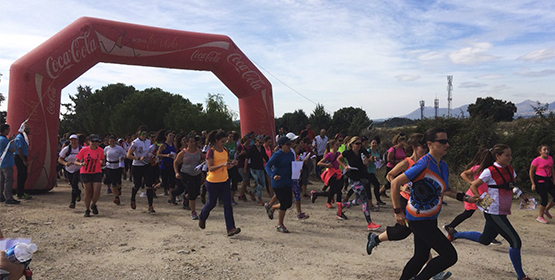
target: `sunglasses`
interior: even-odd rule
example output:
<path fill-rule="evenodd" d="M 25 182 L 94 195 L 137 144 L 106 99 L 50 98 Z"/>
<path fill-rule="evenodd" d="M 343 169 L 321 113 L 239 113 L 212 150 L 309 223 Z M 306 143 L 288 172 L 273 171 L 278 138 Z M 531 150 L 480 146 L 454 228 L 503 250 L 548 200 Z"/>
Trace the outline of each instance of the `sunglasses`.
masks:
<path fill-rule="evenodd" d="M 360 142 L 358 142 L 353 144 L 357 145 L 361 145 L 363 143 Z"/>
<path fill-rule="evenodd" d="M 444 145 L 449 143 L 449 140 L 447 139 L 440 139 L 436 140 L 432 140 L 431 142 L 437 142 Z"/>
<path fill-rule="evenodd" d="M 139 135 L 144 136 L 148 135 L 148 133 L 142 133 Z"/>

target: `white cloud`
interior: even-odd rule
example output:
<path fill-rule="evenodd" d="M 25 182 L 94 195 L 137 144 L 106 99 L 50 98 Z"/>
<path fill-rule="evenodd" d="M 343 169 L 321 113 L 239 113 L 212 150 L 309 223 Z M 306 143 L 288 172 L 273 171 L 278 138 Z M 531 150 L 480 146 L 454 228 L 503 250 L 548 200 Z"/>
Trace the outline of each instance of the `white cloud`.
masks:
<path fill-rule="evenodd" d="M 483 80 L 494 80 L 499 79 L 503 76 L 502 75 L 496 74 L 489 74 L 485 75 L 477 76 L 476 79 Z"/>
<path fill-rule="evenodd" d="M 555 75 L 555 70 L 551 69 L 547 70 L 537 71 L 526 71 L 516 72 L 515 75 L 517 75 L 525 77 L 542 77 Z"/>
<path fill-rule="evenodd" d="M 404 75 L 396 75 L 395 77 L 398 81 L 403 82 L 409 82 L 414 81 L 420 78 L 420 76 L 418 75 L 402 74 Z"/>
<path fill-rule="evenodd" d="M 459 88 L 482 88 L 488 86 L 487 84 L 482 83 L 464 82 L 459 85 Z"/>
<path fill-rule="evenodd" d="M 525 55 L 521 56 L 518 58 L 519 60 L 534 61 L 540 61 L 547 60 L 555 58 L 555 48 L 551 48 L 547 49 L 543 49 L 535 50 Z"/>
<path fill-rule="evenodd" d="M 455 64 L 475 65 L 479 63 L 486 62 L 496 59 L 498 58 L 492 55 L 483 54 L 494 46 L 490 43 L 486 42 L 480 43 L 475 43 L 470 47 L 463 48 L 459 50 L 450 53 L 449 56 L 450 60 Z"/>

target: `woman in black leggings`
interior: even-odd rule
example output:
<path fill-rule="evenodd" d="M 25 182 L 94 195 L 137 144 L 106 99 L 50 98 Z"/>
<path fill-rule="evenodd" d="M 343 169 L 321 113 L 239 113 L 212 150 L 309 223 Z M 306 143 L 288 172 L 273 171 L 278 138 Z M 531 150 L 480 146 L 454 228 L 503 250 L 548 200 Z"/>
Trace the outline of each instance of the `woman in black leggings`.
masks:
<path fill-rule="evenodd" d="M 529 174 L 532 185 L 531 189 L 539 194 L 541 198 L 541 203 L 539 209 L 539 214 L 536 221 L 546 224 L 547 222 L 544 217 L 544 216 L 552 220 L 552 216 L 549 211 L 555 204 L 555 188 L 554 181 L 555 171 L 553 165 L 553 160 L 549 153 L 550 152 L 549 147 L 545 145 L 540 145 L 538 149 L 539 156 L 533 160 L 530 166 Z M 552 197 L 553 201 L 548 203 L 549 193 Z"/>
<path fill-rule="evenodd" d="M 437 218 L 441 209 L 444 194 L 462 201 L 474 202 L 476 197 L 470 197 L 461 192 L 457 192 L 448 186 L 448 166 L 441 158 L 446 155 L 449 143 L 445 130 L 438 128 L 431 128 L 424 135 L 424 139 L 430 152 L 424 156 L 409 169 L 394 179 L 391 184 L 391 198 L 397 223 L 408 226 L 414 235 L 414 254 L 404 268 L 400 279 L 404 280 L 413 279 L 428 279 L 456 263 L 458 258 L 456 250 L 437 226 Z M 405 210 L 401 209 L 400 194 L 401 186 L 406 184 L 412 181 L 411 194 Z M 437 252 L 439 255 L 427 262 L 431 249 Z"/>

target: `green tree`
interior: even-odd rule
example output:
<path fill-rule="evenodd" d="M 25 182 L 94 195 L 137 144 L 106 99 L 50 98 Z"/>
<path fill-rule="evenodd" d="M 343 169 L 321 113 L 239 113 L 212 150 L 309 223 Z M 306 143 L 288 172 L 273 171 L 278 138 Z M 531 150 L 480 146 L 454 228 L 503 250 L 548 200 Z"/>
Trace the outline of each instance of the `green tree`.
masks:
<path fill-rule="evenodd" d="M 276 123 L 275 123 L 277 128 L 282 127 L 286 127 L 288 131 L 294 132 L 295 134 L 299 134 L 305 127 L 310 121 L 306 114 L 302 109 L 298 109 L 292 113 L 286 113 L 280 118 L 276 119 Z"/>
<path fill-rule="evenodd" d="M 317 104 L 317 105 L 313 111 L 309 118 L 309 122 L 311 123 L 312 129 L 317 132 L 318 134 L 321 129 L 326 129 L 327 131 L 331 127 L 332 121 L 331 115 L 327 112 L 322 104 Z"/>
<path fill-rule="evenodd" d="M 222 129 L 227 131 L 232 130 L 238 130 L 238 128 L 235 124 L 234 121 L 237 115 L 232 111 L 229 108 L 225 103 L 223 99 L 223 95 L 219 94 L 211 94 L 209 93 L 206 102 L 206 108 L 204 112 L 204 115 L 201 120 L 203 124 L 203 129 L 208 131 L 216 129 Z"/>
<path fill-rule="evenodd" d="M 330 129 L 330 134 L 333 135 L 339 133 L 350 135 L 360 135 L 362 131 L 371 127 L 372 121 L 368 117 L 366 113 L 363 109 L 359 108 L 349 107 L 344 107 L 333 113 L 332 126 Z"/>
<path fill-rule="evenodd" d="M 493 121 L 497 122 L 504 121 L 512 121 L 515 113 L 518 111 L 514 103 L 496 99 L 489 97 L 485 98 L 477 98 L 476 103 L 469 105 L 467 110 L 470 116 L 476 118 L 487 119 L 491 117 Z"/>

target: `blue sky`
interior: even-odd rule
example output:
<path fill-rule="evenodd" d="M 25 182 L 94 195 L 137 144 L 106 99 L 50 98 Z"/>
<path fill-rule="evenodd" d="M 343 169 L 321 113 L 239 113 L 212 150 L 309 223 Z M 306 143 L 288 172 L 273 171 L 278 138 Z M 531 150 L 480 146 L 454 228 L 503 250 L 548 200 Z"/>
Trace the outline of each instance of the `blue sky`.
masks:
<path fill-rule="evenodd" d="M 314 102 L 323 104 L 330 113 L 347 106 L 362 107 L 372 119 L 404 115 L 418 108 L 421 99 L 430 107 L 437 96 L 441 107 L 447 107 L 447 75 L 453 75 L 453 107 L 475 102 L 476 98 L 489 96 L 517 103 L 530 98 L 544 103 L 555 101 L 555 1 L 476 1 L 472 0 L 436 1 L 297 1 L 291 0 L 253 1 L 37 1 L 5 1 L 0 6 L 0 69 L 1 77 L 0 92 L 8 97 L 9 66 L 16 60 L 80 17 L 85 16 L 188 31 L 228 35 L 272 82 L 276 117 L 301 108 L 309 115 L 315 107 Z M 238 111 L 237 99 L 212 73 L 203 72 L 105 64 L 99 64 L 62 90 L 62 102 L 69 102 L 68 94 L 75 94 L 77 85 L 91 85 L 95 90 L 110 83 L 121 82 L 138 88 L 157 87 L 181 95 L 196 103 L 203 103 L 209 93 L 222 93 L 231 110 Z"/>

